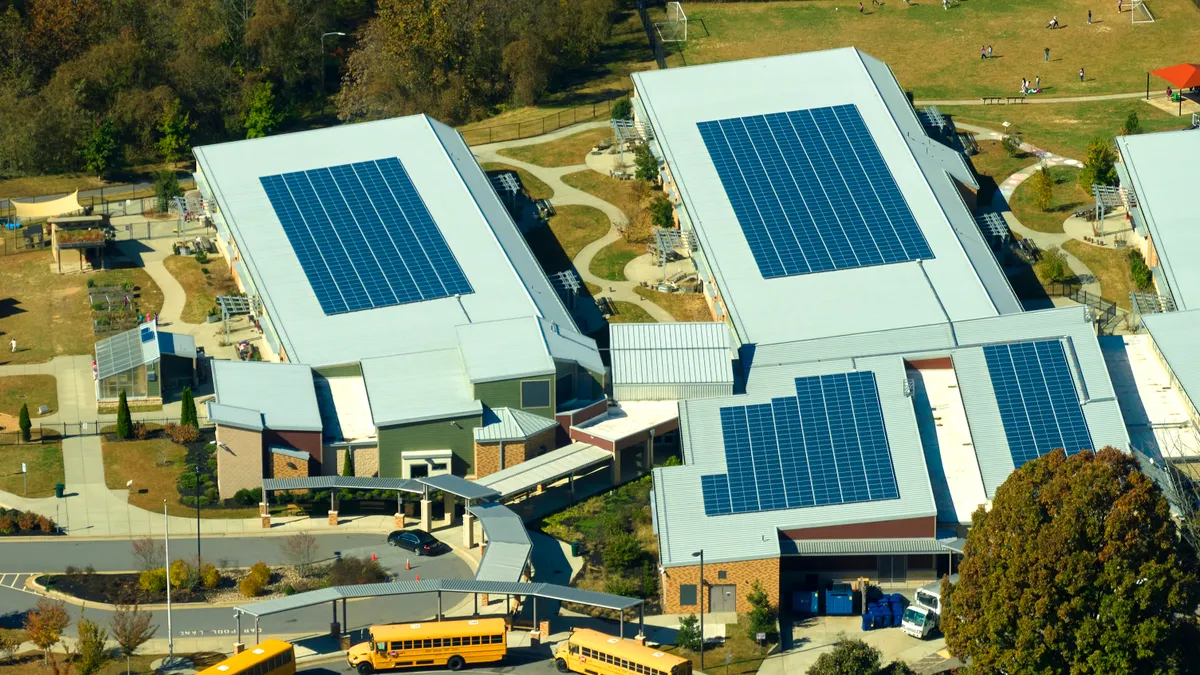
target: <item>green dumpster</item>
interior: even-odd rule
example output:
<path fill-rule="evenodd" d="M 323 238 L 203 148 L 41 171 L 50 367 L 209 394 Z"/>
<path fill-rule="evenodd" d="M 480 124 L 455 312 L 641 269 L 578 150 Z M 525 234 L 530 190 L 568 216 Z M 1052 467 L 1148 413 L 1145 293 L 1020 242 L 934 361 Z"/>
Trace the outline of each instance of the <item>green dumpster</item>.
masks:
<path fill-rule="evenodd" d="M 579 557 L 580 553 L 580 542 L 576 541 L 572 541 L 570 544 L 570 549 L 572 557 Z"/>
<path fill-rule="evenodd" d="M 63 498 L 64 496 L 65 485 L 62 483 L 57 483 L 55 486 L 55 494 L 56 498 Z"/>

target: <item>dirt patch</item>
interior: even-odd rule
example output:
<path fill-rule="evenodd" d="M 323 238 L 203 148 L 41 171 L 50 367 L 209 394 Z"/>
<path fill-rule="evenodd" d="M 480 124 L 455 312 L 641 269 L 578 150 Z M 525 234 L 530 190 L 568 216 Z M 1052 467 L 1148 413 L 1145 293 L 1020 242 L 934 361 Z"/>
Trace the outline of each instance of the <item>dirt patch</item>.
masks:
<path fill-rule="evenodd" d="M 4 413 L 0 413 L 0 431 L 9 430 L 15 430 L 19 428 L 19 421 L 17 417 Z"/>

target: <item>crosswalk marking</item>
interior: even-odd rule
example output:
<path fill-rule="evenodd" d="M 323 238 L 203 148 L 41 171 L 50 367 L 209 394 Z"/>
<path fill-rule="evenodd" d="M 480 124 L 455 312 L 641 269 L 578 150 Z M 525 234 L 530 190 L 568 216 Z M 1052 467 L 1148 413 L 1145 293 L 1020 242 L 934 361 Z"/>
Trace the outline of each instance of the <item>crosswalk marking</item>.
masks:
<path fill-rule="evenodd" d="M 26 580 L 37 575 L 26 573 L 0 573 L 0 587 L 2 587 L 21 592 L 36 595 L 43 595 L 43 593 L 27 588 L 25 584 Z"/>

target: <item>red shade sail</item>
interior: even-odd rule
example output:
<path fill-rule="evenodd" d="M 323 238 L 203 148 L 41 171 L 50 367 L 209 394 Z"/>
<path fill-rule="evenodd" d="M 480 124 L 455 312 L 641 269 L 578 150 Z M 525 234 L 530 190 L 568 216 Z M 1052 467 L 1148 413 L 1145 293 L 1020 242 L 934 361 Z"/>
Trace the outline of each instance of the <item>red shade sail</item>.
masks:
<path fill-rule="evenodd" d="M 1196 64 L 1180 64 L 1151 72 L 1155 75 L 1166 80 L 1172 84 L 1179 88 L 1187 88 L 1200 86 L 1200 65 Z"/>

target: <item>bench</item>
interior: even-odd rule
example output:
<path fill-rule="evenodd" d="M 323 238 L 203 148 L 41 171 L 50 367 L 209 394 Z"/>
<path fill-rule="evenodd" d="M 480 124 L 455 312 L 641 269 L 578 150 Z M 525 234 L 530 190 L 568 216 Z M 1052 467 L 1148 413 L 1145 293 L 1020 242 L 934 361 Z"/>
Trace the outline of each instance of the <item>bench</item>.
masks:
<path fill-rule="evenodd" d="M 997 104 L 1002 103 L 1003 97 L 995 96 L 985 96 L 981 98 L 982 103 L 986 105 L 989 104 Z"/>
<path fill-rule="evenodd" d="M 1022 96 L 1010 96 L 1006 97 L 1006 104 L 1020 103 L 1024 103 L 1026 98 L 1023 94 Z"/>

